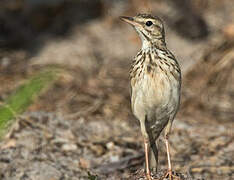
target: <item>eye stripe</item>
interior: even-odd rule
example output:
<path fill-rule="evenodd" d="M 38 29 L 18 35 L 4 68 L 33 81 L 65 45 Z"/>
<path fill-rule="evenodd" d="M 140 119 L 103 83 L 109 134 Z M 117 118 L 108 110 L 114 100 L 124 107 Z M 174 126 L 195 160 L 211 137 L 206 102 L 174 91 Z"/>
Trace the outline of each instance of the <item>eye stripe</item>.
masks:
<path fill-rule="evenodd" d="M 162 28 L 160 26 L 155 24 L 156 27 L 160 29 Z"/>

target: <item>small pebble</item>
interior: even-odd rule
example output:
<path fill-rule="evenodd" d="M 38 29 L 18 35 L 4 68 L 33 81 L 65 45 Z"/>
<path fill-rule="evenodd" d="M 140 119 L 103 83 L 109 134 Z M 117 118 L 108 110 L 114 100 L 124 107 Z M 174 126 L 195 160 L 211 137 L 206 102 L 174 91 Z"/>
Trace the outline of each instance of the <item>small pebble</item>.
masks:
<path fill-rule="evenodd" d="M 65 151 L 73 151 L 77 150 L 77 146 L 74 144 L 63 144 L 62 146 L 62 150 Z"/>

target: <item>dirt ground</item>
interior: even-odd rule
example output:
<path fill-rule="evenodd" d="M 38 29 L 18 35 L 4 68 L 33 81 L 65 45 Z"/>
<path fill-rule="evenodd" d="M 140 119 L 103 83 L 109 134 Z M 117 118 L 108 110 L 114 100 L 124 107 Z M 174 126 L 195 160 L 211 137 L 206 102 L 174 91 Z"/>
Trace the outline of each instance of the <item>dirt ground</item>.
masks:
<path fill-rule="evenodd" d="M 0 143 L 0 180 L 89 180 L 102 179 L 114 180 L 123 179 L 145 179 L 143 171 L 144 157 L 142 138 L 138 122 L 131 113 L 130 104 L 128 71 L 133 57 L 140 48 L 141 43 L 133 29 L 119 20 L 117 16 L 124 15 L 133 16 L 139 12 L 143 12 L 150 8 L 154 15 L 159 15 L 165 22 L 167 46 L 175 54 L 181 66 L 183 75 L 182 98 L 180 110 L 174 122 L 170 140 L 173 170 L 178 173 L 181 179 L 192 180 L 202 179 L 207 180 L 234 180 L 234 38 L 234 3 L 229 0 L 179 1 L 176 3 L 171 0 L 154 0 L 142 1 L 138 0 L 118 1 L 112 0 L 92 1 L 74 1 L 70 0 L 66 3 L 59 3 L 55 5 L 45 5 L 37 7 L 29 7 L 19 3 L 0 2 L 4 10 L 0 14 L 0 24 L 5 28 L 0 28 L 0 70 L 1 76 L 0 99 L 2 101 L 30 76 L 41 69 L 52 65 L 56 65 L 64 70 L 58 81 L 33 104 L 24 114 L 19 117 L 7 136 Z M 167 167 L 165 147 L 163 138 L 159 138 L 159 173 L 154 175 L 155 179 L 162 179 Z"/>

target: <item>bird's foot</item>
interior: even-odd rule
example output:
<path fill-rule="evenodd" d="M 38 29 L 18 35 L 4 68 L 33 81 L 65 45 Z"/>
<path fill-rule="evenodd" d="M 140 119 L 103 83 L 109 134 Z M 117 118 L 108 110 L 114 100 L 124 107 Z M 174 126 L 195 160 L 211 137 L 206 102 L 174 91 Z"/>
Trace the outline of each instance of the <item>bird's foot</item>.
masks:
<path fill-rule="evenodd" d="M 165 178 L 168 179 L 169 177 L 169 180 L 181 180 L 181 178 L 175 174 L 172 170 L 168 170 L 164 176 L 163 179 Z"/>
<path fill-rule="evenodd" d="M 150 174 L 146 173 L 147 180 L 153 180 Z"/>

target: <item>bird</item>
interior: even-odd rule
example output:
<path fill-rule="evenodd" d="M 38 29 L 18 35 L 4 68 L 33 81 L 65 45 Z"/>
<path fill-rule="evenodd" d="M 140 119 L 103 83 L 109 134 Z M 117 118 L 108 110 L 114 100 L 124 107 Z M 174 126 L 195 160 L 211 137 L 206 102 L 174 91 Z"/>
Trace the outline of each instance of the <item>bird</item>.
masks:
<path fill-rule="evenodd" d="M 171 160 L 169 148 L 169 137 L 173 121 L 179 109 L 181 92 L 181 69 L 175 57 L 167 47 L 165 40 L 165 32 L 163 22 L 159 17 L 148 14 L 139 14 L 133 17 L 120 16 L 121 20 L 131 25 L 136 31 L 141 39 L 142 45 L 141 49 L 133 59 L 130 70 L 130 83 L 131 105 L 132 111 L 134 115 L 139 121 L 142 135 L 144 140 L 145 162 L 145 172 L 148 180 L 152 179 L 151 173 L 156 173 L 158 168 L 158 155 L 157 140 L 162 132 L 164 130 L 164 137 L 166 148 L 168 164 L 168 169 L 165 176 L 171 179 L 176 178 L 172 171 Z"/>

